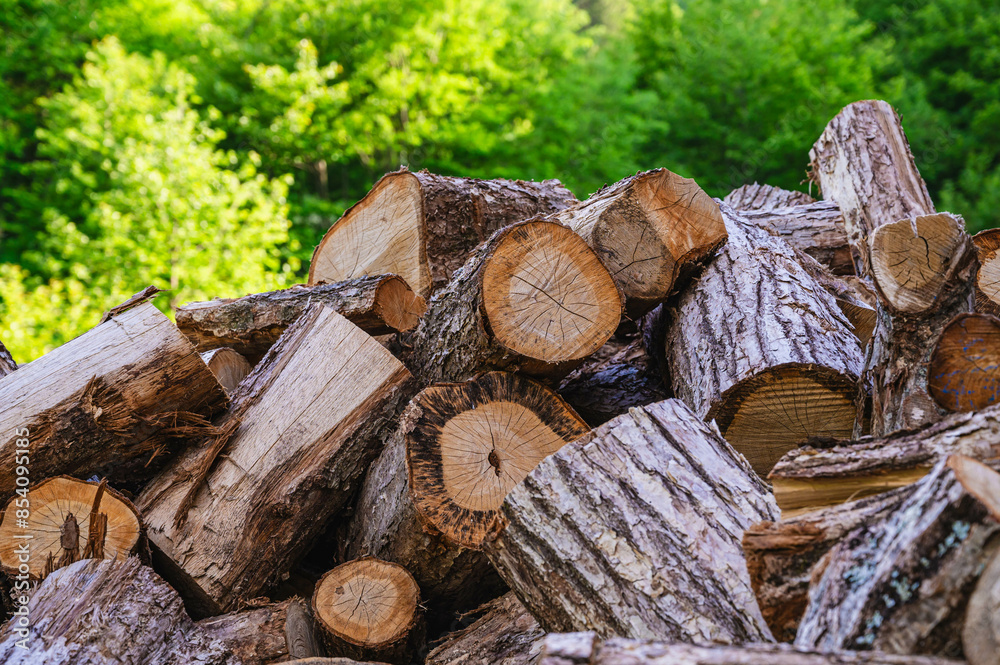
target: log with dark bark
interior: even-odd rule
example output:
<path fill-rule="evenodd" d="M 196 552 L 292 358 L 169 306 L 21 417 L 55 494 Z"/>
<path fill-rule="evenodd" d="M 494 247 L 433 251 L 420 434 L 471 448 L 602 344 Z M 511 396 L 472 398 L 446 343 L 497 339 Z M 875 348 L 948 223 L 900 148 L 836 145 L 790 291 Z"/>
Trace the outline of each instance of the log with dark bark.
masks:
<path fill-rule="evenodd" d="M 970 665 L 1000 665 L 1000 554 L 995 553 L 991 561 L 986 567 L 969 599 L 962 636 L 964 654 Z"/>
<path fill-rule="evenodd" d="M 987 229 L 976 234 L 972 239 L 980 266 L 976 280 L 976 310 L 985 313 L 1000 316 L 1000 261 L 997 256 L 1000 245 L 1000 229 Z"/>
<path fill-rule="evenodd" d="M 589 430 L 585 423 L 556 394 L 534 381 L 517 375 L 493 372 L 466 383 L 430 386 L 415 397 L 401 419 L 399 428 L 366 478 L 348 534 L 346 558 L 368 555 L 399 563 L 413 574 L 429 604 L 436 609 L 466 610 L 502 592 L 503 587 L 483 554 L 477 551 L 484 539 L 503 527 L 499 509 L 508 491 L 523 479 L 539 461 Z"/>
<path fill-rule="evenodd" d="M 39 479 L 61 474 L 80 476 L 107 475 L 112 482 L 121 479 L 135 483 L 153 472 L 144 468 L 152 456 L 177 439 L 215 434 L 208 417 L 226 406 L 226 394 L 187 339 L 152 304 L 144 303 L 115 315 L 106 322 L 0 380 L 0 501 L 10 497 L 15 488 L 15 459 L 18 448 L 30 447 L 31 477 Z"/>
<path fill-rule="evenodd" d="M 215 614 L 233 609 L 239 600 L 256 597 L 290 568 L 324 526 L 326 519 L 345 505 L 357 487 L 363 472 L 380 452 L 395 413 L 411 392 L 410 376 L 401 363 L 363 331 L 325 305 L 312 305 L 285 333 L 234 393 L 231 410 L 218 425 L 225 433 L 206 447 L 185 453 L 153 480 L 138 499 L 154 548 L 154 558 L 197 614 Z"/>
<path fill-rule="evenodd" d="M 245 357 L 227 346 L 200 353 L 203 360 L 228 395 L 232 394 L 240 383 L 251 371 L 252 367 Z"/>
<path fill-rule="evenodd" d="M 452 282 L 436 294 L 418 328 L 405 340 L 411 348 L 406 360 L 412 372 L 426 384 L 469 379 L 486 369 L 517 370 L 540 377 L 561 378 L 606 343 L 619 324 L 622 307 L 615 282 L 596 255 L 576 233 L 555 222 L 531 221 L 515 224 L 496 233 L 473 254 L 468 263 L 454 274 Z"/>
<path fill-rule="evenodd" d="M 1000 392 L 1000 320 L 989 314 L 974 313 L 959 315 L 946 326 L 941 334 L 931 357 L 928 372 L 928 391 L 939 407 L 951 412 L 977 411 L 997 403 Z"/>
<path fill-rule="evenodd" d="M 239 659 L 242 665 L 268 665 L 293 659 L 321 656 L 322 652 L 315 634 L 313 619 L 306 602 L 298 597 L 278 603 L 263 605 L 202 620 L 196 623 L 207 635 L 220 642 Z"/>
<path fill-rule="evenodd" d="M 546 630 L 563 631 L 589 627 L 602 636 L 655 637 L 683 641 L 733 643 L 772 640 L 751 589 L 741 546 L 743 531 L 755 522 L 776 519 L 777 511 L 769 491 L 740 454 L 679 400 L 667 400 L 644 407 L 638 407 L 598 428 L 541 462 L 508 496 L 502 511 L 509 524 L 487 547 L 487 553 L 507 583 Z"/>
<path fill-rule="evenodd" d="M 255 362 L 261 358 L 282 333 L 310 304 L 321 303 L 330 307 L 370 334 L 380 335 L 413 329 L 427 307 L 422 297 L 415 295 L 403 279 L 394 275 L 377 275 L 312 286 L 297 285 L 283 290 L 250 295 L 235 299 L 216 299 L 211 301 L 190 303 L 179 307 L 176 312 L 177 326 L 201 351 L 222 347 L 230 347 Z"/>
<path fill-rule="evenodd" d="M 836 275 L 854 275 L 854 268 L 842 214 L 838 205 L 831 201 L 821 201 L 801 205 L 740 211 L 741 215 L 749 221 L 774 231 L 794 248 L 804 252 L 828 268 Z"/>
<path fill-rule="evenodd" d="M 739 217 L 732 207 L 721 205 L 729 231 L 729 240 L 701 275 L 668 311 L 664 345 L 670 383 L 676 396 L 684 400 L 700 418 L 715 419 L 725 437 L 748 458 L 761 476 L 788 450 L 815 436 L 848 437 L 854 426 L 854 400 L 863 359 L 858 340 L 834 298 L 804 269 L 789 244 Z"/>
<path fill-rule="evenodd" d="M 410 172 L 406 168 L 383 177 L 362 200 L 346 211 L 343 217 L 332 226 L 314 252 L 309 273 L 309 283 L 334 282 L 370 275 L 391 273 L 400 275 L 419 296 L 426 298 L 446 285 L 467 259 L 471 251 L 496 231 L 510 224 L 563 209 L 577 200 L 557 179 L 538 182 L 475 179 L 440 176 L 426 171 Z"/>
<path fill-rule="evenodd" d="M 756 183 L 744 185 L 732 191 L 724 198 L 724 202 L 739 211 L 752 211 L 791 207 L 811 204 L 816 201 L 809 195 L 803 192 L 787 190 L 769 185 Z"/>
<path fill-rule="evenodd" d="M 959 454 L 940 461 L 912 490 L 894 512 L 879 521 L 864 524 L 847 534 L 825 557 L 809 590 L 809 601 L 798 630 L 795 644 L 804 648 L 870 650 L 892 653 L 961 656 L 962 627 L 968 598 L 987 563 L 1000 546 L 1000 475 L 981 463 Z"/>
<path fill-rule="evenodd" d="M 1 341 L 0 344 L 0 378 L 16 370 L 17 366 L 11 355 Z"/>
<path fill-rule="evenodd" d="M 480 615 L 472 624 L 463 629 L 444 636 L 438 645 L 429 652 L 425 660 L 425 665 L 469 665 L 473 663 L 488 663 L 492 665 L 534 665 L 541 650 L 545 633 L 537 622 L 511 591 L 502 597 L 492 600 L 476 610 L 474 614 Z"/>

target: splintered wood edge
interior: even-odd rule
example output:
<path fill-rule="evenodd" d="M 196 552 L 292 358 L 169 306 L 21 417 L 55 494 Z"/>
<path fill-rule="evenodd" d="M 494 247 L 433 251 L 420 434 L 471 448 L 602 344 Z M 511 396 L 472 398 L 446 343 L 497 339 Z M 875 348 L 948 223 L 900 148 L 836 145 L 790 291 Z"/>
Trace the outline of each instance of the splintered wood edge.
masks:
<path fill-rule="evenodd" d="M 80 536 L 79 557 L 84 553 L 89 532 L 89 519 L 94 500 L 100 483 L 81 480 L 67 476 L 57 476 L 44 480 L 28 490 L 30 516 L 28 530 L 17 526 L 18 494 L 9 500 L 0 519 L 0 568 L 9 574 L 18 574 L 20 563 L 15 548 L 25 542 L 30 543 L 31 558 L 28 563 L 30 578 L 37 580 L 43 577 L 48 553 L 52 552 L 57 563 L 62 553 L 60 529 L 68 513 L 72 512 L 77 521 Z M 125 558 L 134 551 L 142 535 L 143 524 L 137 509 L 124 495 L 105 485 L 99 509 L 108 519 L 105 541 L 105 559 Z M 33 537 L 29 542 L 17 537 L 29 532 Z"/>
<path fill-rule="evenodd" d="M 1000 521 L 1000 474 L 981 462 L 961 454 L 953 454 L 948 457 L 947 466 L 952 469 L 957 479 L 966 491 L 973 496 L 984 505 L 994 519 Z"/>
<path fill-rule="evenodd" d="M 406 636 L 416 622 L 420 598 L 418 586 L 411 574 L 402 566 L 370 557 L 365 557 L 342 564 L 324 574 L 317 583 L 312 600 L 313 614 L 321 627 L 335 637 L 356 646 L 375 649 L 391 645 Z M 352 618 L 360 615 L 373 621 L 368 623 L 366 637 L 360 637 L 356 633 L 366 622 Z M 349 611 L 345 617 L 342 613 L 333 613 L 339 608 Z M 374 632 L 371 623 L 376 623 Z"/>
<path fill-rule="evenodd" d="M 365 275 L 397 274 L 421 297 L 429 297 L 431 279 L 426 250 L 426 233 L 422 187 L 417 177 L 405 168 L 384 176 L 376 183 L 366 196 L 346 211 L 342 217 L 329 229 L 315 249 L 310 264 L 308 284 L 313 285 L 323 281 L 338 282 Z"/>
<path fill-rule="evenodd" d="M 490 372 L 466 383 L 440 384 L 427 388 L 413 399 L 419 413 L 405 437 L 410 490 L 415 509 L 421 520 L 448 541 L 463 547 L 477 549 L 504 526 L 500 509 L 508 492 L 528 475 L 541 460 L 589 431 L 589 427 L 558 395 L 544 386 L 522 376 L 500 372 Z"/>
<path fill-rule="evenodd" d="M 414 329 L 427 309 L 426 300 L 414 292 L 402 277 L 390 275 L 376 287 L 375 298 L 377 311 L 381 319 L 389 326 L 399 332 L 404 332 Z"/>
<path fill-rule="evenodd" d="M 928 466 L 909 469 L 862 475 L 814 478 L 800 478 L 770 477 L 775 500 L 782 513 L 782 519 L 787 519 L 801 514 L 882 493 L 910 485 L 927 475 L 932 468 Z"/>
<path fill-rule="evenodd" d="M 962 412 L 977 411 L 996 403 L 1000 394 L 1000 320 L 990 314 L 976 313 L 959 314 L 946 325 L 937 342 L 928 367 L 928 391 L 938 406 L 950 412 Z"/>
<path fill-rule="evenodd" d="M 853 327 L 853 332 L 861 343 L 862 349 L 866 347 L 871 338 L 873 332 L 877 321 L 877 314 L 875 309 L 850 302 L 845 299 L 839 297 L 835 297 L 836 303 Z"/>
<path fill-rule="evenodd" d="M 1000 245 L 1000 229 L 990 229 L 979 232 L 971 238 L 975 246 L 980 265 L 976 280 L 976 287 L 977 310 L 1000 316 L 1000 261 L 997 256 Z"/>
<path fill-rule="evenodd" d="M 618 327 L 623 309 L 618 289 L 610 274 L 594 252 L 574 231 L 558 223 L 535 220 L 511 225 L 499 235 L 482 271 L 482 308 L 487 324 L 500 345 L 522 356 L 549 364 L 585 358 L 603 346 Z"/>
<path fill-rule="evenodd" d="M 228 395 L 232 394 L 235 389 L 252 370 L 252 366 L 243 355 L 228 347 L 221 347 L 200 353 L 202 359 Z"/>

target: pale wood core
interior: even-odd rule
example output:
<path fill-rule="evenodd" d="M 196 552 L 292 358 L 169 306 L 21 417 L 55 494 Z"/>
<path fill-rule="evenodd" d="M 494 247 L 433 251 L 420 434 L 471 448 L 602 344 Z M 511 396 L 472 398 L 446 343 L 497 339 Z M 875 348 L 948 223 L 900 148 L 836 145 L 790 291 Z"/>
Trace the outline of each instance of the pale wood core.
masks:
<path fill-rule="evenodd" d="M 911 469 L 898 470 L 863 476 L 820 478 L 788 478 L 780 477 L 771 479 L 776 502 L 781 510 L 783 520 L 803 513 L 879 494 L 910 485 L 924 477 L 932 469 L 928 467 L 916 467 Z"/>
<path fill-rule="evenodd" d="M 949 456 L 947 464 L 954 472 L 957 480 L 962 484 L 963 488 L 977 499 L 989 512 L 995 520 L 1000 520 L 1000 474 L 981 462 L 965 455 L 954 454 Z"/>
<path fill-rule="evenodd" d="M 524 356 L 552 363 L 583 358 L 600 348 L 617 328 L 621 313 L 620 297 L 614 282 L 595 254 L 579 236 L 570 229 L 552 222 L 534 222 L 514 227 L 498 244 L 483 273 L 483 304 L 492 333 L 503 346 Z"/>
<path fill-rule="evenodd" d="M 957 412 L 977 411 L 997 403 L 1000 393 L 1000 320 L 988 314 L 968 314 L 956 317 L 943 331 L 932 356 L 928 371 L 928 391 L 937 404 L 948 411 Z"/>
<path fill-rule="evenodd" d="M 977 277 L 977 299 L 978 309 L 996 314 L 1000 312 L 1000 261 L 997 256 L 1000 249 L 1000 229 L 989 229 L 976 234 L 972 239 L 976 249 L 980 265 Z"/>
<path fill-rule="evenodd" d="M 402 566 L 370 558 L 347 562 L 329 572 L 319 581 L 314 594 L 313 607 L 320 624 L 336 637 L 358 646 L 375 647 L 392 643 L 405 636 L 413 624 L 419 600 L 419 589 L 412 576 Z"/>
<path fill-rule="evenodd" d="M 413 291 L 403 279 L 395 277 L 386 281 L 378 287 L 377 305 L 382 318 L 386 324 L 399 331 L 409 331 L 416 327 L 420 319 L 426 311 L 427 307 L 425 299 Z"/>
<path fill-rule="evenodd" d="M 250 373 L 252 367 L 243 355 L 228 347 L 222 347 L 202 353 L 201 357 L 227 394 L 231 394 L 245 377 Z"/>

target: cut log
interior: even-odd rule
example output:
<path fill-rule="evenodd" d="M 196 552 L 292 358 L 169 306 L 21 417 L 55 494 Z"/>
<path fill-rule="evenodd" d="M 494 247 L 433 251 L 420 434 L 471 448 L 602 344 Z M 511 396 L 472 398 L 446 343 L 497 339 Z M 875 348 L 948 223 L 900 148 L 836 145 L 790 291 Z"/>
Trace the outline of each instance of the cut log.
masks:
<path fill-rule="evenodd" d="M 242 665 L 268 665 L 293 659 L 320 656 L 322 652 L 314 633 L 314 624 L 307 605 L 300 597 L 278 603 L 265 605 L 199 621 L 197 625 L 210 637 L 220 642 L 239 659 Z"/>
<path fill-rule="evenodd" d="M 741 215 L 749 221 L 774 231 L 792 247 L 804 252 L 828 268 L 836 275 L 854 275 L 854 268 L 842 214 L 838 205 L 830 200 L 801 205 L 740 211 Z"/>
<path fill-rule="evenodd" d="M 962 665 L 962 661 L 943 658 L 923 656 L 919 657 L 891 655 L 879 653 L 846 651 L 823 653 L 807 651 L 782 644 L 754 644 L 743 646 L 701 646 L 621 639 L 598 640 L 593 633 L 548 634 L 538 665 Z"/>
<path fill-rule="evenodd" d="M 1000 320 L 990 314 L 960 314 L 947 325 L 941 334 L 930 360 L 928 372 L 928 391 L 939 407 L 951 412 L 978 411 L 997 403 L 1000 392 Z"/>
<path fill-rule="evenodd" d="M 446 384 L 429 387 L 415 397 L 401 419 L 400 426 L 365 481 L 349 531 L 346 558 L 369 555 L 401 564 L 414 575 L 428 603 L 436 609 L 469 609 L 501 592 L 503 587 L 479 548 L 484 540 L 502 527 L 499 509 L 508 491 L 523 479 L 539 461 L 588 431 L 586 424 L 554 392 L 520 375 L 492 372 L 464 384 Z"/>
<path fill-rule="evenodd" d="M 234 393 L 231 410 L 218 425 L 226 433 L 204 449 L 188 451 L 154 479 L 138 499 L 154 548 L 154 560 L 183 594 L 195 615 L 210 615 L 232 610 L 240 599 L 254 598 L 289 570 L 323 528 L 327 518 L 344 506 L 356 489 L 362 473 L 380 452 L 394 414 L 410 393 L 410 376 L 401 363 L 363 331 L 325 305 L 312 305 L 285 333 Z"/>
<path fill-rule="evenodd" d="M 961 656 L 961 636 L 967 601 L 983 569 L 1000 546 L 1000 475 L 981 463 L 959 454 L 940 461 L 891 515 L 879 521 L 863 525 L 846 535 L 827 555 L 809 592 L 809 600 L 794 643 L 803 648 L 869 650 L 891 653 Z"/>
<path fill-rule="evenodd" d="M 215 434 L 207 417 L 226 406 L 226 394 L 185 337 L 152 304 L 144 303 L 120 313 L 81 336 L 0 380 L 0 490 L 1 501 L 10 497 L 15 489 L 16 456 L 24 455 L 23 448 L 29 448 L 31 477 L 39 479 L 64 474 L 79 476 L 100 475 L 135 483 L 152 472 L 143 468 L 150 458 L 177 437 L 195 437 Z"/>
<path fill-rule="evenodd" d="M 768 641 L 772 639 L 753 596 L 741 547 L 742 532 L 755 522 L 775 519 L 778 513 L 769 491 L 741 455 L 679 400 L 668 400 L 644 407 L 638 407 L 598 428 L 541 462 L 508 496 L 502 508 L 509 525 L 487 547 L 487 553 L 506 582 L 546 630 L 565 631 L 589 627 L 601 635 L 722 643 Z"/>
<path fill-rule="evenodd" d="M 297 285 L 288 289 L 251 295 L 236 299 L 216 299 L 211 301 L 190 303 L 178 308 L 176 314 L 178 328 L 202 351 L 223 347 L 231 347 L 256 363 L 285 330 L 310 304 L 321 303 L 330 307 L 373 336 L 414 329 L 426 308 L 424 300 L 412 292 L 404 280 L 394 275 L 379 275 L 314 286 Z"/>
<path fill-rule="evenodd" d="M 0 378 L 16 370 L 17 366 L 11 355 L 1 341 L 0 344 Z"/>
<path fill-rule="evenodd" d="M 754 182 L 756 183 L 744 185 L 732 191 L 725 197 L 724 202 L 738 211 L 754 211 L 797 206 L 812 204 L 816 201 L 809 195 L 803 192 L 793 191 Z"/>
<path fill-rule="evenodd" d="M 592 247 L 611 273 L 624 296 L 628 318 L 635 320 L 666 299 L 677 281 L 691 275 L 696 266 L 726 240 L 726 228 L 717 204 L 693 181 L 662 168 L 637 174 L 600 190 L 586 200 L 548 217 L 573 229 Z"/>
<path fill-rule="evenodd" d="M 877 316 L 875 296 L 855 277 L 849 275 L 841 277 L 833 274 L 831 270 L 803 251 L 793 247 L 800 264 L 820 286 L 833 296 L 837 305 L 852 326 L 852 330 L 859 341 L 862 349 L 866 348 L 876 324 Z"/>
<path fill-rule="evenodd" d="M 729 231 L 729 241 L 704 271 L 694 286 L 683 293 L 667 314 L 665 355 L 674 394 L 685 401 L 700 418 L 715 419 L 724 437 L 746 456 L 758 473 L 764 476 L 784 453 L 814 436 L 850 437 L 855 419 L 854 401 L 863 360 L 858 340 L 833 297 L 802 267 L 795 252 L 787 243 L 739 217 L 729 206 L 721 205 Z"/>
<path fill-rule="evenodd" d="M 212 638 L 186 615 L 178 594 L 149 568 L 142 566 L 135 557 L 120 561 L 94 560 L 81 561 L 53 572 L 31 595 L 25 627 L 17 619 L 8 623 L 0 634 L 0 661 L 8 665 L 128 665 L 138 663 L 220 665 L 240 665 L 238 658 L 222 643 Z"/>
<path fill-rule="evenodd" d="M 997 256 L 1000 245 L 1000 229 L 988 229 L 978 233 L 971 239 L 975 247 L 980 266 L 976 280 L 976 309 L 980 312 L 1000 316 L 1000 261 Z"/>
<path fill-rule="evenodd" d="M 554 222 L 532 221 L 514 224 L 496 233 L 473 254 L 468 263 L 455 273 L 453 281 L 433 298 L 418 328 L 406 340 L 412 348 L 406 360 L 410 368 L 425 384 L 468 379 L 487 369 L 514 370 L 541 377 L 561 378 L 606 343 L 619 324 L 622 307 L 616 284 L 592 250 L 571 230 Z"/>
<path fill-rule="evenodd" d="M 970 665 L 1000 665 L 1000 554 L 994 554 L 993 558 L 982 574 L 969 600 L 962 637 L 964 654 Z"/>
<path fill-rule="evenodd" d="M 202 359 L 219 382 L 225 391 L 227 395 L 231 395 L 240 383 L 251 371 L 252 367 L 245 357 L 232 349 L 225 347 L 201 353 Z"/>
<path fill-rule="evenodd" d="M 419 589 L 412 576 L 401 566 L 371 558 L 363 558 L 340 565 L 323 576 L 317 585 L 312 602 L 313 611 L 326 643 L 328 653 L 335 656 L 408 664 L 415 650 L 423 642 L 422 613 L 419 607 Z"/>
<path fill-rule="evenodd" d="M 534 665 L 543 645 L 544 632 L 532 616 L 517 599 L 512 591 L 488 603 L 474 612 L 481 615 L 475 622 L 463 629 L 444 636 L 439 644 L 429 652 L 425 660 L 425 665 L 467 665 L 473 663 L 488 663 L 492 665 Z"/>
<path fill-rule="evenodd" d="M 577 200 L 557 179 L 538 182 L 469 179 L 435 175 L 426 171 L 410 172 L 406 168 L 383 177 L 362 200 L 349 209 L 331 228 L 314 251 L 309 273 L 309 284 L 341 281 L 368 275 L 399 274 L 419 296 L 426 298 L 446 285 L 474 248 L 496 231 L 510 224 L 563 209 Z"/>

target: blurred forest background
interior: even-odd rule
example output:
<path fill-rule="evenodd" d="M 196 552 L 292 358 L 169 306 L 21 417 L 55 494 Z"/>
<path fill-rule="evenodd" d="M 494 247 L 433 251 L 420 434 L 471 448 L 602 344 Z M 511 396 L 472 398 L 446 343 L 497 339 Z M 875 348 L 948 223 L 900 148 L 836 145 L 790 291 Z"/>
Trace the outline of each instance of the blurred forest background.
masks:
<path fill-rule="evenodd" d="M 695 179 L 714 197 L 753 180 L 802 190 L 809 149 L 829 120 L 848 102 L 878 96 L 896 105 L 938 208 L 964 215 L 971 232 L 1000 224 L 1000 8 L 993 0 L 491 0 L 0 0 L 0 338 L 23 363 L 95 325 L 101 312 L 151 283 L 171 290 L 156 302 L 166 312 L 171 304 L 278 288 L 302 281 L 312 249 L 329 226 L 385 172 L 401 166 L 476 177 L 559 178 L 580 198 L 637 170 L 663 166 Z"/>

